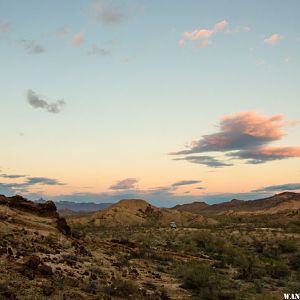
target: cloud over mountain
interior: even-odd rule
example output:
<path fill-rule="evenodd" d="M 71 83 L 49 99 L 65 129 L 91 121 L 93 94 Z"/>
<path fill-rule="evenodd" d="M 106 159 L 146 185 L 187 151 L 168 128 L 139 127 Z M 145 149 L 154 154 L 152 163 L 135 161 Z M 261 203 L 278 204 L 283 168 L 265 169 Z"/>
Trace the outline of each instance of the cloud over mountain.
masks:
<path fill-rule="evenodd" d="M 202 136 L 199 140 L 193 141 L 187 149 L 176 152 L 170 153 L 172 155 L 185 155 L 177 160 L 186 160 L 195 163 L 203 164 L 212 167 L 219 167 L 232 165 L 232 161 L 222 161 L 213 156 L 195 156 L 190 154 L 195 154 L 211 152 L 222 152 L 227 158 L 234 159 L 238 159 L 250 164 L 263 163 L 269 161 L 283 159 L 293 157 L 300 157 L 300 147 L 290 147 L 276 146 L 269 145 L 273 142 L 281 140 L 285 134 L 282 128 L 292 125 L 292 123 L 286 122 L 283 115 L 274 115 L 270 117 L 253 112 L 239 112 L 232 115 L 225 116 L 221 119 L 218 132 Z"/>
<path fill-rule="evenodd" d="M 253 190 L 253 192 L 260 192 L 271 191 L 269 192 L 278 191 L 287 191 L 300 190 L 300 183 L 286 183 L 288 184 L 273 185 L 264 187 L 259 189 Z"/>
<path fill-rule="evenodd" d="M 56 186 L 65 185 L 65 183 L 63 183 L 56 179 L 45 177 L 33 177 L 25 175 L 11 174 L 1 174 L 0 177 L 4 178 L 7 180 L 15 179 L 19 179 L 22 178 L 22 182 L 0 182 L 0 193 L 7 195 L 13 195 L 17 193 L 21 193 L 28 194 L 30 188 L 37 185 L 52 186 Z"/>
<path fill-rule="evenodd" d="M 138 183 L 138 179 L 134 178 L 126 178 L 126 179 L 119 181 L 110 187 L 111 190 L 126 190 L 136 188 L 136 184 Z"/>

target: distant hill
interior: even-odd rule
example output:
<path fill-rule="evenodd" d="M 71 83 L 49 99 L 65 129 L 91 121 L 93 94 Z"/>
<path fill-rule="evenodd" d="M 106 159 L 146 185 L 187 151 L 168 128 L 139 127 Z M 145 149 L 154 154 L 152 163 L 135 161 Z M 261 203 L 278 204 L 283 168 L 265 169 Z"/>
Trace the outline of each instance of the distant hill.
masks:
<path fill-rule="evenodd" d="M 182 211 L 186 211 L 204 214 L 226 214 L 230 213 L 243 214 L 273 214 L 286 211 L 291 211 L 300 210 L 300 193 L 286 192 L 276 194 L 273 196 L 261 199 L 244 201 L 242 200 L 234 199 L 230 201 L 217 204 L 211 205 L 201 202 L 197 202 L 189 204 L 185 204 L 178 206 L 173 207 L 173 209 Z"/>
<path fill-rule="evenodd" d="M 158 208 L 141 199 L 125 199 L 107 208 L 89 215 L 88 216 L 74 217 L 73 221 L 83 223 L 94 222 L 95 225 L 112 226 L 124 226 L 147 225 L 153 225 L 168 226 L 170 222 L 174 221 L 179 226 L 189 226 L 206 223 L 210 224 L 217 223 L 215 220 L 187 212 L 183 212 L 171 209 L 163 208 Z M 69 221 L 72 222 L 72 217 Z"/>
<path fill-rule="evenodd" d="M 54 202 L 59 212 L 64 214 L 83 213 L 89 212 L 93 212 L 104 209 L 112 205 L 112 203 L 100 203 L 86 202 L 88 203 L 83 202 L 77 203 L 78 202 L 66 201 L 56 201 Z M 35 202 L 39 203 L 45 203 L 46 201 L 42 199 L 41 199 Z"/>
<path fill-rule="evenodd" d="M 173 209 L 177 209 L 176 210 L 189 212 L 196 213 L 210 206 L 208 204 L 204 202 L 192 202 L 194 203 L 183 204 L 179 204 L 173 207 Z"/>

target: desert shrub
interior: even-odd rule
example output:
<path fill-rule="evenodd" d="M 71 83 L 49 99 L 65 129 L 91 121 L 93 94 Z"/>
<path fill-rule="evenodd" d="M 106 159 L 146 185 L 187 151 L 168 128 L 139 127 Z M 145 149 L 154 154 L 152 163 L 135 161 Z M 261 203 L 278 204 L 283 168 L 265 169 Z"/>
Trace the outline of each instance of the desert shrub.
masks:
<path fill-rule="evenodd" d="M 166 289 L 165 288 L 161 288 L 159 291 L 159 299 L 164 300 L 169 300 L 170 298 Z"/>
<path fill-rule="evenodd" d="M 169 265 L 170 262 L 174 262 L 174 258 L 172 256 L 168 255 L 161 255 L 157 253 L 156 253 L 150 249 L 145 248 L 143 247 L 144 248 L 139 248 L 139 251 L 138 251 L 131 253 L 130 257 L 128 257 L 128 260 L 137 258 L 140 259 L 146 259 L 150 260 L 159 261 L 161 266 L 164 265 Z"/>
<path fill-rule="evenodd" d="M 214 252 L 219 250 L 223 243 L 224 242 L 217 238 L 212 234 L 206 231 L 201 231 L 197 233 L 196 233 L 193 238 L 196 243 L 197 247 L 201 248 L 207 251 L 208 252 Z"/>
<path fill-rule="evenodd" d="M 35 247 L 33 247 L 35 246 L 29 243 L 21 243 L 23 244 L 18 244 L 16 248 L 18 252 L 22 253 L 27 254 L 35 253 L 36 251 Z"/>
<path fill-rule="evenodd" d="M 260 263 L 254 256 L 250 255 L 247 256 L 245 255 L 241 256 L 240 255 L 239 266 L 239 278 L 242 279 L 250 281 L 261 278 L 264 274 L 265 273 L 263 268 Z"/>
<path fill-rule="evenodd" d="M 293 253 L 297 251 L 297 248 L 296 244 L 291 241 L 287 240 L 283 240 L 279 242 L 279 247 L 282 253 Z"/>
<path fill-rule="evenodd" d="M 285 228 L 287 232 L 300 233 L 300 221 L 292 221 L 288 223 Z"/>
<path fill-rule="evenodd" d="M 299 253 L 291 257 L 289 263 L 292 269 L 298 271 L 300 271 L 300 255 Z"/>
<path fill-rule="evenodd" d="M 139 291 L 138 286 L 133 282 L 129 280 L 125 280 L 120 278 L 116 278 L 109 287 L 106 288 L 106 293 L 112 296 L 123 297 L 127 297 L 125 298 L 136 295 L 140 292 Z"/>
<path fill-rule="evenodd" d="M 90 282 L 86 284 L 80 289 L 83 291 L 90 294 L 95 294 L 95 295 L 97 294 L 99 290 L 97 286 L 94 282 Z"/>
<path fill-rule="evenodd" d="M 71 266 L 77 265 L 76 264 L 76 263 L 78 259 L 75 255 L 71 254 L 64 254 L 66 255 L 62 255 L 62 260 L 67 264 Z"/>
<path fill-rule="evenodd" d="M 281 262 L 277 262 L 273 264 L 272 264 L 269 269 L 269 272 L 272 278 L 279 279 L 281 279 L 287 277 L 290 273 L 290 271 L 287 265 Z"/>
<path fill-rule="evenodd" d="M 273 245 L 269 244 L 267 246 L 266 244 L 263 250 L 263 253 L 262 253 L 264 257 L 269 258 L 274 260 L 278 260 L 280 257 L 281 251 L 277 245 Z"/>
<path fill-rule="evenodd" d="M 43 241 L 44 241 L 44 243 L 50 246 L 54 246 L 57 245 L 57 239 L 52 235 L 50 234 L 46 236 Z"/>
<path fill-rule="evenodd" d="M 123 266 L 129 266 L 129 261 L 131 257 L 126 255 L 116 255 L 116 259 L 119 264 Z"/>
<path fill-rule="evenodd" d="M 190 263 L 183 265 L 179 266 L 176 272 L 177 276 L 181 279 L 182 283 L 182 287 L 192 292 L 194 296 L 201 297 L 196 299 L 219 299 L 221 291 L 224 286 L 224 282 L 222 277 L 209 265 L 204 263 L 198 264 L 200 263 L 194 264 Z"/>
<path fill-rule="evenodd" d="M 143 282 L 145 283 L 143 284 L 145 288 L 149 289 L 150 290 L 156 290 L 157 288 L 155 284 L 150 281 L 145 281 L 147 282 Z"/>
<path fill-rule="evenodd" d="M 253 246 L 256 252 L 260 254 L 263 253 L 264 249 L 264 244 L 260 241 L 256 239 L 253 241 Z"/>
<path fill-rule="evenodd" d="M 91 266 L 89 269 L 90 272 L 95 274 L 97 275 L 104 276 L 105 274 L 105 273 L 100 267 L 96 266 Z"/>

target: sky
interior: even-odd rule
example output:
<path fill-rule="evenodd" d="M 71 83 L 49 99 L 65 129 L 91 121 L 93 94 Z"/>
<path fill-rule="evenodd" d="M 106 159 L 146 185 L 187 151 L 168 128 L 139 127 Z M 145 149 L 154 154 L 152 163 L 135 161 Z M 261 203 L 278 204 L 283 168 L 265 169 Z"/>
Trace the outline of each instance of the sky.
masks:
<path fill-rule="evenodd" d="M 285 191 L 300 191 L 300 117 L 299 113 L 300 77 L 300 20 L 298 16 L 300 5 L 299 0 L 247 0 L 171 1 L 121 0 L 117 1 L 49 0 L 0 0 L 0 119 L 0 194 L 10 195 L 20 194 L 31 199 L 39 198 L 85 202 L 115 202 L 124 198 L 142 198 L 156 205 L 169 207 L 181 203 L 200 201 L 215 203 L 233 199 L 254 199 Z"/>

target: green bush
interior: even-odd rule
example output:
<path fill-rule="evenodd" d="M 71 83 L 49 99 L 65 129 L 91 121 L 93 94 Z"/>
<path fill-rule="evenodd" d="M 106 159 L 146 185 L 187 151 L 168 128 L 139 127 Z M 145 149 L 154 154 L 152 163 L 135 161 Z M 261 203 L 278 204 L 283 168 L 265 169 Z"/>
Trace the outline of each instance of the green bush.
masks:
<path fill-rule="evenodd" d="M 106 293 L 112 296 L 123 297 L 127 297 L 125 298 L 139 294 L 138 286 L 133 282 L 128 280 L 125 280 L 120 278 L 116 278 L 109 287 L 106 288 Z"/>
<path fill-rule="evenodd" d="M 290 262 L 289 262 L 292 269 L 298 271 L 300 271 L 300 255 L 299 253 L 295 255 L 290 258 Z"/>
<path fill-rule="evenodd" d="M 287 277 L 290 273 L 290 271 L 287 265 L 281 262 L 274 263 L 276 264 L 271 265 L 270 269 L 270 273 L 271 277 L 277 279 L 281 279 Z"/>
<path fill-rule="evenodd" d="M 279 247 L 283 254 L 284 253 L 292 253 L 297 252 L 297 246 L 292 241 L 286 240 L 284 240 L 279 242 Z"/>
<path fill-rule="evenodd" d="M 222 277 L 209 265 L 204 263 L 198 264 L 194 264 L 190 263 L 190 264 L 183 265 L 179 267 L 176 273 L 179 278 L 181 279 L 182 283 L 182 287 L 192 292 L 194 296 L 202 297 L 198 299 L 219 299 L 221 291 L 224 286 L 224 282 Z"/>
<path fill-rule="evenodd" d="M 76 265 L 78 259 L 75 255 L 71 254 L 64 254 L 66 255 L 62 255 L 62 259 L 64 263 L 65 262 L 67 265 L 72 266 Z"/>
<path fill-rule="evenodd" d="M 238 278 L 243 279 L 250 281 L 261 278 L 264 274 L 264 270 L 260 264 L 260 263 L 254 256 L 250 255 L 246 256 L 247 255 L 241 255 L 239 261 L 239 270 L 240 274 Z"/>

